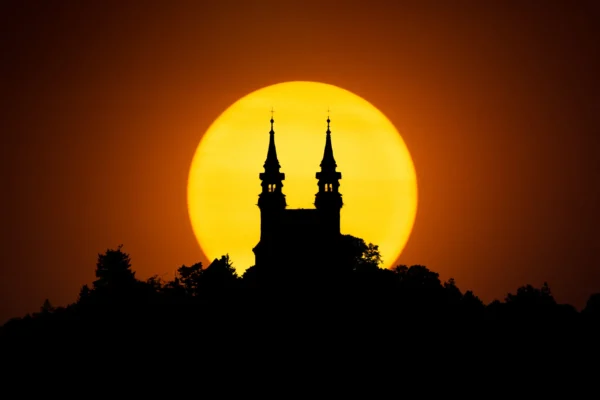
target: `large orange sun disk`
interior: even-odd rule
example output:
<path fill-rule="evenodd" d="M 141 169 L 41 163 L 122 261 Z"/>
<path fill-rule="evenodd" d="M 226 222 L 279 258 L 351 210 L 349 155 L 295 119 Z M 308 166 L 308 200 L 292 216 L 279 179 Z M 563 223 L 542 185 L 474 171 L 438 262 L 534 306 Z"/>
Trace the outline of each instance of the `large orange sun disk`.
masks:
<path fill-rule="evenodd" d="M 324 150 L 327 112 L 330 108 L 332 138 L 335 160 L 343 177 L 340 188 L 344 201 L 344 206 L 341 211 L 341 233 L 354 235 L 379 246 L 384 262 L 383 267 L 391 267 L 406 245 L 414 223 L 417 207 L 417 186 L 415 169 L 409 152 L 399 133 L 387 117 L 366 100 L 344 89 L 324 83 L 295 81 L 277 84 L 254 91 L 235 102 L 217 118 L 202 137 L 192 160 L 188 181 L 188 210 L 193 230 L 202 250 L 209 260 L 229 254 L 239 274 L 254 264 L 253 247 L 258 243 L 260 236 L 260 211 L 256 204 L 261 189 L 259 177 L 266 157 L 270 129 L 271 107 L 275 108 L 275 138 L 281 170 L 286 176 L 283 189 L 289 208 L 312 208 L 317 187 L 316 175 Z"/>

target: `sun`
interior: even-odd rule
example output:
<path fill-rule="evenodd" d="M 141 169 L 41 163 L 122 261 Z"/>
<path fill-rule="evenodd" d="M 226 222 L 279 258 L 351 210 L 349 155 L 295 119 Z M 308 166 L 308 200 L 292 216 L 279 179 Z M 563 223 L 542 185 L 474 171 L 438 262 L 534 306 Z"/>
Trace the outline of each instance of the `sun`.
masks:
<path fill-rule="evenodd" d="M 387 117 L 369 102 L 345 89 L 325 83 L 295 81 L 276 84 L 255 91 L 241 98 L 224 111 L 212 124 L 202 137 L 194 155 L 189 172 L 187 193 L 188 209 L 192 228 L 202 250 L 209 260 L 228 254 L 239 274 L 254 264 L 253 248 L 260 240 L 260 211 L 256 204 L 261 189 L 259 176 L 266 158 L 269 138 L 271 111 L 273 106 L 275 138 L 281 170 L 286 176 L 283 189 L 289 208 L 312 208 L 318 187 L 315 176 L 323 155 L 328 115 L 331 120 L 331 134 L 336 162 L 343 177 L 340 187 L 344 203 L 341 213 L 341 231 L 379 246 L 385 267 L 391 267 L 405 247 L 413 227 L 417 208 L 417 186 L 415 169 L 409 152 L 399 133 Z"/>

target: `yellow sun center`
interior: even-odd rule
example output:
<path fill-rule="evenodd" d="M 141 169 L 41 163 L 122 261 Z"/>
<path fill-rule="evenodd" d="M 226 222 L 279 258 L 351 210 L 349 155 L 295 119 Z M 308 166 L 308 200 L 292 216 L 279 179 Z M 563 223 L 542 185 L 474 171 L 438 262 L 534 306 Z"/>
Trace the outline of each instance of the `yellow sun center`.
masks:
<path fill-rule="evenodd" d="M 253 247 L 258 243 L 260 236 L 260 209 L 256 206 L 261 189 L 259 176 L 266 158 L 269 140 L 271 110 L 274 106 L 274 125 L 277 154 L 285 178 L 283 190 L 289 208 L 314 208 L 315 195 L 318 189 L 315 174 L 323 157 L 329 108 L 334 156 L 342 176 L 340 188 L 344 203 L 341 213 L 341 231 L 380 246 L 385 268 L 392 266 L 408 241 L 415 220 L 417 205 L 417 189 L 415 169 L 409 152 L 399 133 L 385 115 L 366 100 L 348 91 L 329 84 L 297 81 L 277 84 L 257 90 L 236 101 L 216 119 L 203 136 L 193 158 L 188 179 L 188 209 L 193 230 L 204 253 L 209 260 L 229 254 L 239 274 L 254 264 Z"/>

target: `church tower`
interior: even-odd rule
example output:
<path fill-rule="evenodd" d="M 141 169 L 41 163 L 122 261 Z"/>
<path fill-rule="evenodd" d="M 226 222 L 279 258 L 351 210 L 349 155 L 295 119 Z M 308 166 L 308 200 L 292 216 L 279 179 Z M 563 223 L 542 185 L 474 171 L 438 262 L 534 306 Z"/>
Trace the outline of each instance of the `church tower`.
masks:
<path fill-rule="evenodd" d="M 315 199 L 315 206 L 319 213 L 323 224 L 324 234 L 331 237 L 340 236 L 340 211 L 343 205 L 342 196 L 339 192 L 339 181 L 342 177 L 341 173 L 336 171 L 337 165 L 333 153 L 330 125 L 330 120 L 328 116 L 327 123 L 326 140 L 323 158 L 320 165 L 321 171 L 316 173 L 316 179 L 318 179 L 318 192 Z"/>
<path fill-rule="evenodd" d="M 285 174 L 280 172 L 280 165 L 277 156 L 275 143 L 274 120 L 271 116 L 271 128 L 267 156 L 264 165 L 264 172 L 259 174 L 261 182 L 262 190 L 259 196 L 258 204 L 261 214 L 261 231 L 260 242 L 253 250 L 255 254 L 257 264 L 262 264 L 270 258 L 275 249 L 278 232 L 278 222 L 282 219 L 282 215 L 287 205 L 282 189 Z"/>
<path fill-rule="evenodd" d="M 315 209 L 288 209 L 282 189 L 285 176 L 280 170 L 275 144 L 274 121 L 271 117 L 271 127 L 268 151 L 263 173 L 259 173 L 262 189 L 258 200 L 261 216 L 261 231 L 259 243 L 252 249 L 255 255 L 255 271 L 260 271 L 264 283 L 273 277 L 275 283 L 283 276 L 287 276 L 295 282 L 300 282 L 301 276 L 298 272 L 304 268 L 320 268 L 323 273 L 335 266 L 335 255 L 341 238 L 340 225 L 340 211 L 343 204 L 339 188 L 341 173 L 336 171 L 337 165 L 334 159 L 329 118 L 327 120 L 326 143 L 321 164 L 321 171 L 316 174 L 319 189 L 315 199 Z"/>

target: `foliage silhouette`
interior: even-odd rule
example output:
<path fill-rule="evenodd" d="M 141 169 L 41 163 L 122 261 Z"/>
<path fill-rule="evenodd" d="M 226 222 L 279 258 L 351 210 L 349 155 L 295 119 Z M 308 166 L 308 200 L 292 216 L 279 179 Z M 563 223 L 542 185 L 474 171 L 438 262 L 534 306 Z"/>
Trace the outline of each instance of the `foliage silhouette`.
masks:
<path fill-rule="evenodd" d="M 172 285 L 175 290 L 180 283 L 182 291 L 186 296 L 191 297 L 198 294 L 200 290 L 200 282 L 202 275 L 203 271 L 202 267 L 202 263 L 197 263 L 189 267 L 184 265 L 180 267 L 177 271 L 178 275 L 175 279 Z"/>
<path fill-rule="evenodd" d="M 128 254 L 123 252 L 122 249 L 123 245 L 119 245 L 117 249 L 109 249 L 103 254 L 99 254 L 98 257 L 95 274 L 98 279 L 93 282 L 94 287 L 98 288 L 116 286 L 126 286 L 135 281 L 135 274 L 131 269 L 130 258 Z"/>
<path fill-rule="evenodd" d="M 136 279 L 129 255 L 119 246 L 97 255 L 96 277 L 91 286 L 83 285 L 75 302 L 64 307 L 54 307 L 47 298 L 38 312 L 10 320 L 0 328 L 0 335 L 5 338 L 19 338 L 33 341 L 52 336 L 71 337 L 106 338 L 124 334 L 158 338 L 168 332 L 175 337 L 195 335 L 215 341 L 234 340 L 233 332 L 267 335 L 286 326 L 294 326 L 293 330 L 328 330 L 338 336 L 358 339 L 367 326 L 372 337 L 407 336 L 406 329 L 424 334 L 424 327 L 434 326 L 447 332 L 487 335 L 500 332 L 527 335 L 526 327 L 534 327 L 539 337 L 558 339 L 570 336 L 592 340 L 600 324 L 600 293 L 592 294 L 583 312 L 577 312 L 571 305 L 557 304 L 547 283 L 538 288 L 531 285 L 520 286 L 515 293 L 508 293 L 503 302 L 496 300 L 486 305 L 471 291 L 462 292 L 452 278 L 443 283 L 437 273 L 422 265 L 399 265 L 390 270 L 381 268 L 381 256 L 377 246 L 350 235 L 344 235 L 332 255 L 303 268 L 286 271 L 286 261 L 282 259 L 280 270 L 249 268 L 239 277 L 228 254 L 216 259 L 205 269 L 201 263 L 179 267 L 173 280 L 164 281 L 156 276 L 143 280 Z"/>

